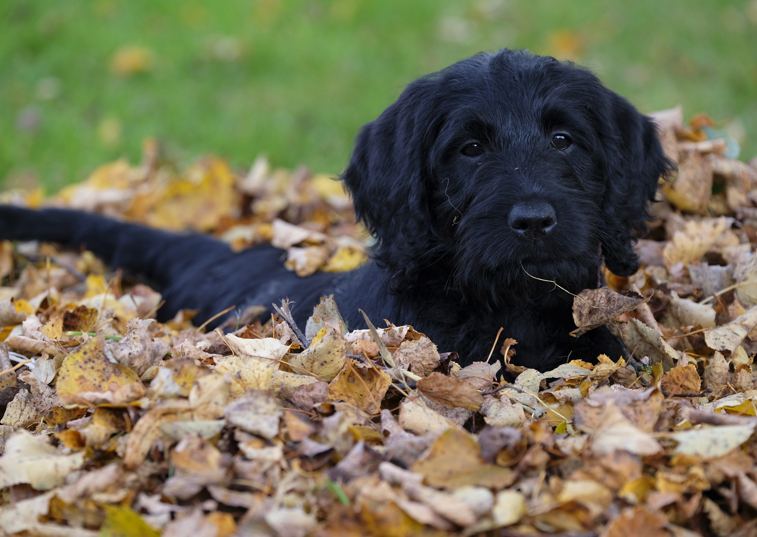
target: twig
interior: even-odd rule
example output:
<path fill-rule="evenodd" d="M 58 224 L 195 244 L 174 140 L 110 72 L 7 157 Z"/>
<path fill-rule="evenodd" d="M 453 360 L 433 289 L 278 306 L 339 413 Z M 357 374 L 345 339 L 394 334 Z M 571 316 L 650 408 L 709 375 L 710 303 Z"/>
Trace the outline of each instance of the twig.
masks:
<path fill-rule="evenodd" d="M 408 380 L 402 368 L 397 367 L 390 352 L 388 350 L 385 344 L 381 339 L 376 329 L 365 312 L 360 308 L 359 311 L 363 316 L 374 340 L 379 348 L 380 354 L 385 364 L 391 368 L 399 372 L 400 377 L 408 392 L 412 389 L 408 386 Z"/>
<path fill-rule="evenodd" d="M 0 376 L 10 373 L 29 363 L 30 363 L 34 360 L 29 359 L 19 363 L 13 367 L 4 371 L 0 372 Z"/>
<path fill-rule="evenodd" d="M 216 314 L 210 318 L 208 319 L 201 325 L 197 328 L 197 331 L 201 331 L 210 323 L 219 317 L 233 310 L 236 306 L 232 305 L 232 306 Z"/>
<path fill-rule="evenodd" d="M 66 331 L 63 335 L 70 336 L 80 336 L 85 334 L 91 337 L 96 337 L 97 333 L 93 332 L 73 331 Z M 122 336 L 104 335 L 103 338 L 108 339 L 119 341 L 122 339 Z"/>
<path fill-rule="evenodd" d="M 366 358 L 362 355 L 356 354 L 346 353 L 346 357 L 354 359 L 363 363 L 366 363 Z"/>
<path fill-rule="evenodd" d="M 501 327 L 498 331 L 491 349 L 486 361 L 486 363 L 489 363 L 489 361 L 496 347 L 499 337 L 505 328 Z"/>
<path fill-rule="evenodd" d="M 699 304 L 704 304 L 712 300 L 717 298 L 717 297 L 730 291 L 738 288 L 743 284 L 737 283 L 730 286 L 724 288 L 715 293 L 713 293 L 709 296 L 700 301 Z"/>
<path fill-rule="evenodd" d="M 42 256 L 35 254 L 27 254 L 29 255 L 18 254 L 30 261 L 34 263 L 38 262 L 43 259 L 47 259 L 51 260 L 54 264 L 64 269 L 77 279 L 82 282 L 86 280 L 86 276 L 81 273 L 74 268 L 64 263 L 59 262 L 55 257 L 46 256 Z"/>
<path fill-rule="evenodd" d="M 757 423 L 757 418 L 749 416 L 743 416 L 732 414 L 710 412 L 697 409 L 682 408 L 680 412 L 682 417 L 692 422 L 714 425 L 752 425 Z"/>
<path fill-rule="evenodd" d="M 532 395 L 520 388 L 514 385 L 503 384 L 503 385 L 497 387 L 492 389 L 480 392 L 482 396 L 483 395 L 493 395 L 497 393 L 506 389 L 511 389 L 516 392 L 528 395 Z"/>
<path fill-rule="evenodd" d="M 665 390 L 661 390 L 663 395 L 668 398 L 673 397 L 684 398 L 703 397 L 707 394 L 712 392 L 712 388 L 708 388 L 703 391 L 699 393 L 674 393 L 666 392 Z"/>
<path fill-rule="evenodd" d="M 280 316 L 290 325 L 303 349 L 310 348 L 310 342 L 305 335 L 300 329 L 294 320 L 293 316 L 290 309 L 290 301 L 284 298 L 281 302 L 281 308 L 275 304 L 272 304 L 273 307 Z"/>

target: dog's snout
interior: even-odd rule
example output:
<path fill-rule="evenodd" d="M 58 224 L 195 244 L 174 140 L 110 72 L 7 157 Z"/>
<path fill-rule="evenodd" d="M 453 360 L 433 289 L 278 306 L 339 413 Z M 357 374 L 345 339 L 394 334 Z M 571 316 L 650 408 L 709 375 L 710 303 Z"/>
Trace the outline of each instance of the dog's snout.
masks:
<path fill-rule="evenodd" d="M 508 223 L 512 230 L 530 240 L 536 240 L 546 237 L 555 227 L 557 222 L 554 208 L 549 204 L 545 202 L 539 203 L 520 203 L 513 207 L 508 218 Z"/>

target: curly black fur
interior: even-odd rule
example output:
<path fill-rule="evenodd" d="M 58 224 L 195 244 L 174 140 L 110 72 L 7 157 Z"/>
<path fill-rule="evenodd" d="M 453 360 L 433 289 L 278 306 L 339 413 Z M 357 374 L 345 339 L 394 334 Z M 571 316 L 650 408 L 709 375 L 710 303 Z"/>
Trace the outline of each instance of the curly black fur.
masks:
<path fill-rule="evenodd" d="M 86 245 L 111 264 L 145 274 L 162 286 L 166 304 L 160 317 L 170 317 L 180 308 L 200 309 L 200 322 L 231 305 L 270 303 L 286 295 L 298 302 L 297 318 L 301 323 L 321 295 L 332 293 L 352 327 L 363 326 L 361 307 L 375 323 L 384 318 L 422 330 L 444 351 L 458 350 L 463 363 L 486 358 L 499 328 L 519 342 L 515 362 L 545 370 L 574 357 L 592 361 L 602 352 L 618 357 L 622 346 L 606 329 L 597 329 L 577 339 L 572 337 L 571 297 L 552 282 L 573 293 L 597 286 L 601 262 L 618 275 L 631 275 L 639 268 L 633 238 L 645 231 L 646 205 L 655 195 L 657 180 L 673 167 L 663 154 L 653 123 L 623 98 L 602 86 L 594 75 L 571 64 L 519 51 L 503 50 L 495 54 L 481 54 L 413 82 L 380 117 L 362 128 L 343 180 L 352 195 L 357 214 L 377 239 L 370 265 L 343 275 L 317 274 L 303 280 L 282 269 L 281 252 L 267 245 L 236 254 L 208 236 L 171 234 L 71 211 L 47 210 L 38 213 L 7 207 L 0 210 L 0 237 L 51 240 Z"/>

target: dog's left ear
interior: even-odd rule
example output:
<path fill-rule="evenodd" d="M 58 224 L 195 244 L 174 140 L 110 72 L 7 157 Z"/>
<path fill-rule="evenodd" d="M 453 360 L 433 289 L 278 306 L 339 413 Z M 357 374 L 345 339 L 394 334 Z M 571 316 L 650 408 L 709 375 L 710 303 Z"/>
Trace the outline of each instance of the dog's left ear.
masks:
<path fill-rule="evenodd" d="M 609 94 L 605 116 L 609 121 L 610 132 L 600 133 L 605 157 L 605 177 L 606 185 L 602 231 L 602 250 L 606 267 L 615 274 L 628 277 L 639 269 L 638 258 L 634 249 L 636 237 L 643 236 L 647 231 L 646 222 L 648 218 L 647 205 L 654 199 L 659 179 L 675 169 L 675 164 L 666 158 L 659 140 L 656 127 L 652 120 L 638 112 L 627 100 L 608 90 Z"/>
<path fill-rule="evenodd" d="M 349 165 L 342 178 L 353 199 L 358 218 L 364 222 L 371 233 L 381 241 L 391 237 L 395 246 L 407 241 L 416 243 L 429 233 L 428 225 L 432 221 L 427 198 L 428 157 L 440 118 L 434 102 L 438 81 L 428 78 L 422 78 L 410 84 L 396 101 L 375 120 L 362 128 L 357 138 Z"/>

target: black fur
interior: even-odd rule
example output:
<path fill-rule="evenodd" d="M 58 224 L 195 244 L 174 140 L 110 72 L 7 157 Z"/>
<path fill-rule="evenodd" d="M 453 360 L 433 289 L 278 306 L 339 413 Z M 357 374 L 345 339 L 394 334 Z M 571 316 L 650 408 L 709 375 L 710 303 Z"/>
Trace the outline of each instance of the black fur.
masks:
<path fill-rule="evenodd" d="M 573 357 L 592 361 L 602 351 L 616 358 L 623 350 L 605 327 L 572 339 L 571 297 L 547 279 L 574 293 L 597 286 L 601 260 L 617 275 L 630 275 L 638 269 L 633 236 L 645 232 L 646 203 L 653 198 L 658 179 L 673 166 L 664 156 L 652 123 L 626 100 L 603 87 L 594 75 L 573 65 L 524 52 L 504 50 L 494 54 L 481 54 L 411 83 L 394 104 L 359 133 L 352 158 L 343 177 L 358 214 L 378 240 L 372 252 L 373 263 L 341 276 L 321 273 L 302 279 L 282 268 L 280 251 L 266 245 L 235 254 L 225 245 L 207 236 L 172 234 L 71 211 L 47 209 L 39 213 L 10 207 L 0 209 L 0 237 L 23 240 L 37 239 L 85 245 L 113 265 L 149 276 L 162 287 L 166 304 L 159 316 L 168 319 L 180 308 L 200 309 L 199 322 L 232 305 L 270 304 L 287 295 L 297 303 L 296 319 L 303 323 L 320 296 L 331 293 L 353 329 L 365 325 L 357 308 L 363 308 L 376 325 L 385 318 L 423 331 L 444 351 L 458 350 L 463 363 L 486 358 L 499 328 L 519 342 L 515 362 L 545 371 Z"/>

